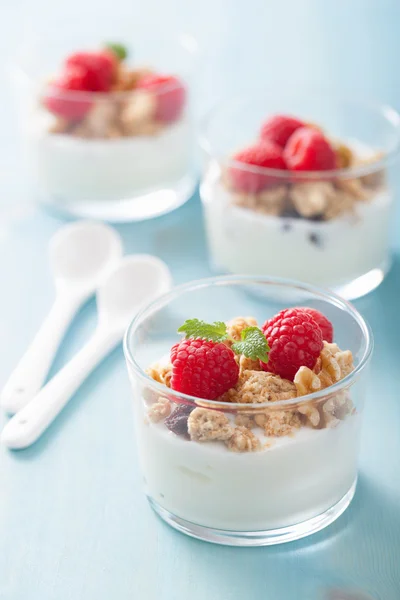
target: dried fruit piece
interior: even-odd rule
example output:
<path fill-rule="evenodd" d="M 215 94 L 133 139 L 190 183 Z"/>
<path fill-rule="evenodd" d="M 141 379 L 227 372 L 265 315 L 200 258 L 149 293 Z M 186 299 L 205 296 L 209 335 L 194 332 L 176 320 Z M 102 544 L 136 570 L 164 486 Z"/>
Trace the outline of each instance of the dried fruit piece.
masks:
<path fill-rule="evenodd" d="M 189 405 L 181 404 L 164 420 L 165 425 L 174 433 L 178 435 L 184 435 L 188 436 L 188 418 L 190 414 L 194 409 L 194 407 Z"/>
<path fill-rule="evenodd" d="M 201 442 L 216 440 L 226 441 L 232 436 L 233 429 L 228 419 L 224 413 L 215 410 L 211 410 L 203 408 L 195 408 L 190 414 L 188 420 L 188 431 L 191 438 L 193 440 Z"/>

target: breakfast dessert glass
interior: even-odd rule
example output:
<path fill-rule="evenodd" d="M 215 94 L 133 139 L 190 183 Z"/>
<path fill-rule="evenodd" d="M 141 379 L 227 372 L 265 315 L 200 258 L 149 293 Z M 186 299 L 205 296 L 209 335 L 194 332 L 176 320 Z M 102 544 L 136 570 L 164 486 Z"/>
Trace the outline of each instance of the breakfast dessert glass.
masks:
<path fill-rule="evenodd" d="M 391 265 L 390 246 L 390 226 L 394 203 L 394 189 L 390 166 L 398 154 L 400 135 L 400 117 L 393 109 L 384 106 L 378 107 L 310 92 L 305 96 L 295 90 L 291 93 L 257 94 L 250 98 L 229 100 L 213 110 L 205 120 L 202 132 L 202 146 L 205 152 L 206 165 L 200 189 L 212 267 L 216 272 L 287 277 L 329 288 L 349 299 L 362 296 L 380 284 Z M 254 166 L 233 160 L 234 154 L 260 138 L 261 127 L 267 118 L 277 114 L 292 115 L 311 127 L 320 128 L 337 152 L 339 169 L 325 171 L 291 171 Z M 238 183 L 255 181 L 257 189 L 254 193 L 245 193 L 234 186 Z"/>
<path fill-rule="evenodd" d="M 307 536 L 327 526 L 340 516 L 352 500 L 356 487 L 361 419 L 366 388 L 366 370 L 371 358 L 373 343 L 369 327 L 354 307 L 336 295 L 297 282 L 262 277 L 226 276 L 201 280 L 180 286 L 152 303 L 135 318 L 125 336 L 124 349 L 133 395 L 137 444 L 145 491 L 151 506 L 159 516 L 173 527 L 191 536 L 220 544 L 252 546 L 277 544 Z M 207 322 L 228 320 L 238 315 L 252 315 L 261 323 L 282 308 L 301 304 L 318 309 L 331 321 L 335 330 L 335 339 L 341 347 L 351 350 L 355 369 L 340 381 L 323 390 L 307 394 L 309 382 L 304 381 L 303 396 L 287 400 L 259 403 L 240 403 L 205 400 L 173 391 L 166 383 L 167 372 L 157 381 L 150 377 L 148 367 L 155 363 L 168 364 L 170 348 L 178 341 L 177 329 L 185 320 L 194 316 Z M 214 418 L 219 436 L 205 439 L 201 433 L 204 419 L 209 420 Z M 272 428 L 267 437 L 246 428 L 250 419 L 260 425 L 260 419 Z M 187 432 L 189 414 L 200 420 L 192 419 L 190 437 Z M 232 423 L 240 426 L 232 432 Z"/>
<path fill-rule="evenodd" d="M 195 187 L 194 151 L 195 145 L 192 110 L 192 83 L 197 47 L 194 39 L 184 34 L 175 38 L 149 37 L 112 23 L 93 30 L 86 26 L 79 31 L 76 24 L 65 39 L 62 34 L 51 39 L 46 35 L 25 45 L 13 69 L 19 107 L 21 133 L 26 161 L 37 199 L 46 206 L 69 215 L 107 220 L 113 222 L 138 221 L 158 216 L 174 210 L 189 199 Z M 84 73 L 82 81 L 69 74 L 71 80 L 61 89 L 54 83 L 64 71 L 67 57 L 82 51 L 98 51 L 101 45 L 113 41 L 118 42 L 117 49 L 126 48 L 129 54 L 119 65 L 115 81 L 109 91 L 75 91 L 86 82 Z M 147 87 L 140 84 L 149 73 L 173 78 Z"/>

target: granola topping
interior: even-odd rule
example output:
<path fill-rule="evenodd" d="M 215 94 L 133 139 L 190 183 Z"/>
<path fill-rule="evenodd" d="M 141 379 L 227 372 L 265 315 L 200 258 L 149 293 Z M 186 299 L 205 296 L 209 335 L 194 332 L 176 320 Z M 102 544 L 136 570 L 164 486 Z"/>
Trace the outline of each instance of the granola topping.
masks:
<path fill-rule="evenodd" d="M 170 399 L 156 396 L 149 407 L 147 415 L 150 422 L 157 423 L 164 421 L 165 425 L 175 433 L 196 442 L 225 442 L 228 450 L 236 452 L 248 452 L 265 448 L 266 439 L 292 435 L 303 426 L 317 429 L 334 427 L 355 411 L 347 390 L 338 392 L 313 401 L 305 402 L 301 399 L 305 396 L 328 388 L 348 375 L 354 368 L 352 353 L 348 350 L 343 351 L 337 344 L 324 341 L 322 350 L 316 361 L 313 369 L 301 365 L 292 381 L 262 369 L 260 361 L 238 354 L 236 360 L 240 367 L 237 384 L 217 399 L 215 407 L 211 409 L 202 398 L 197 399 L 198 406 L 181 405 L 173 410 Z M 203 326 L 217 340 L 222 336 L 231 354 L 237 347 L 235 343 L 243 339 L 242 332 L 249 327 L 257 327 L 254 317 L 237 317 L 226 324 L 216 322 L 212 326 L 196 320 L 188 321 L 185 327 L 197 335 Z M 172 364 L 154 364 L 146 371 L 152 379 L 171 388 Z M 299 398 L 298 404 L 273 408 L 276 402 L 292 400 Z M 229 410 L 229 403 L 242 404 L 244 409 Z M 257 409 L 254 404 L 271 404 L 270 408 L 261 407 Z M 245 346 L 239 346 L 238 352 L 245 351 Z M 246 408 L 250 404 L 254 406 Z"/>
<path fill-rule="evenodd" d="M 226 443 L 229 450 L 236 452 L 250 452 L 260 450 L 261 448 L 260 442 L 253 432 L 245 427 L 239 426 L 234 429 L 233 433 Z"/>
<path fill-rule="evenodd" d="M 224 441 L 229 439 L 232 435 L 233 430 L 230 422 L 224 413 L 218 411 L 201 408 L 195 408 L 190 414 L 188 420 L 188 431 L 191 439 L 196 441 L 203 442 L 215 440 L 219 440 Z"/>
<path fill-rule="evenodd" d="M 153 422 L 158 422 L 163 420 L 169 416 L 171 412 L 172 408 L 171 402 L 166 398 L 160 397 L 157 402 L 150 407 L 148 413 L 148 418 Z"/>

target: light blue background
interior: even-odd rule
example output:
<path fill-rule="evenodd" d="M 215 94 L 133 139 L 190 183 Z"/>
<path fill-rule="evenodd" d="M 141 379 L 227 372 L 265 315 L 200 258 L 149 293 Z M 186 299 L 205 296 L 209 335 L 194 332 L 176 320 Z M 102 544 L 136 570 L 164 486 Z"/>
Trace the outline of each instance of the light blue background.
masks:
<path fill-rule="evenodd" d="M 270 600 L 315 600 L 327 598 L 327 589 L 359 590 L 378 600 L 400 599 L 400 402 L 398 388 L 400 322 L 398 314 L 400 287 L 399 223 L 397 219 L 395 234 L 396 255 L 393 270 L 377 292 L 355 303 L 371 323 L 376 340 L 362 446 L 360 484 L 352 507 L 332 527 L 306 540 L 275 548 L 239 549 L 214 546 L 192 540 L 169 529 L 150 512 L 141 491 L 131 419 L 130 392 L 121 350 L 116 350 L 87 381 L 59 419 L 38 444 L 22 453 L 0 452 L 0 600 L 236 600 L 263 598 Z M 148 0 L 144 2 L 87 2 L 71 0 L 61 10 L 61 2 L 46 0 L 28 2 L 3 0 L 0 6 L 0 58 L 5 68 L 21 37 L 21 27 L 26 20 L 45 26 L 63 14 L 94 20 L 107 10 L 131 14 L 134 23 L 139 20 L 147 27 L 161 27 L 192 31 L 203 47 L 207 65 L 202 72 L 199 106 L 211 105 L 219 94 L 239 90 L 254 83 L 289 81 L 329 85 L 345 92 L 379 98 L 400 107 L 400 35 L 400 3 L 395 0 L 282 0 L 275 2 L 264 0 Z M 51 304 L 53 293 L 47 262 L 47 242 L 61 221 L 40 211 L 29 211 L 29 196 L 20 167 L 12 104 L 3 72 L 0 99 L 0 275 L 0 341 L 1 345 L 0 386 L 4 382 Z M 145 251 L 157 254 L 168 262 L 177 283 L 209 274 L 198 196 L 179 211 L 149 223 L 119 227 L 127 252 Z M 80 312 L 55 361 L 53 373 L 81 346 L 96 323 L 93 302 Z"/>

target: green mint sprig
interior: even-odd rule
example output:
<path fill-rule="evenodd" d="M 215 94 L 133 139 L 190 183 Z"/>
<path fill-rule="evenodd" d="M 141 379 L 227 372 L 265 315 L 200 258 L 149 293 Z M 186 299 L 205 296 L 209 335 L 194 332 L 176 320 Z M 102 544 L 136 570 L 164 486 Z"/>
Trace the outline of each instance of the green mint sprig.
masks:
<path fill-rule="evenodd" d="M 110 42 L 105 44 L 105 48 L 106 48 L 115 54 L 117 58 L 121 61 L 125 60 L 126 59 L 128 55 L 128 51 L 126 47 L 122 44 L 118 43 L 114 43 Z"/>
<path fill-rule="evenodd" d="M 241 354 L 253 360 L 259 360 L 265 363 L 267 363 L 269 359 L 269 353 L 270 349 L 266 337 L 258 327 L 252 326 L 244 329 L 241 333 L 241 341 L 235 341 L 231 346 L 233 351 L 237 354 Z"/>
<path fill-rule="evenodd" d="M 215 342 L 221 342 L 228 339 L 227 328 L 225 322 L 216 322 L 209 324 L 203 321 L 196 319 L 189 319 L 178 329 L 178 333 L 185 333 L 187 338 L 200 338 Z"/>
<path fill-rule="evenodd" d="M 228 335 L 227 330 L 227 325 L 223 322 L 215 322 L 211 324 L 205 322 L 198 319 L 189 319 L 178 329 L 178 333 L 184 333 L 186 338 L 197 338 L 203 339 L 217 343 L 222 342 L 227 340 L 232 342 L 232 350 L 237 354 L 241 354 L 253 360 L 260 360 L 266 364 L 269 359 L 269 353 L 270 349 L 267 340 L 262 332 L 259 328 L 254 326 L 245 328 L 241 333 L 241 341 L 235 340 Z"/>

